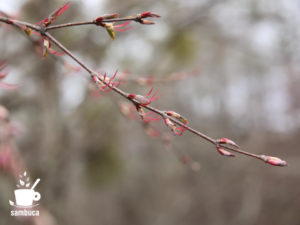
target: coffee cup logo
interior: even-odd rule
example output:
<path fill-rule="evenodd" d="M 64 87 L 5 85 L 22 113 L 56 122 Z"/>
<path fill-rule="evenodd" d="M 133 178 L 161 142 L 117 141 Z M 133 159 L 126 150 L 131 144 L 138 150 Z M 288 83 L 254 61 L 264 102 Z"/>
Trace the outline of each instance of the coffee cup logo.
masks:
<path fill-rule="evenodd" d="M 39 183 L 40 179 L 38 178 L 30 188 L 30 179 L 27 175 L 26 170 L 23 175 L 20 175 L 20 179 L 18 185 L 17 183 L 18 190 L 17 188 L 14 192 L 15 195 L 16 205 L 13 201 L 9 200 L 10 205 L 18 207 L 33 207 L 39 205 L 34 203 L 38 201 L 39 201 L 41 197 L 40 193 L 35 191 L 34 190 L 34 189 L 37 185 Z"/>

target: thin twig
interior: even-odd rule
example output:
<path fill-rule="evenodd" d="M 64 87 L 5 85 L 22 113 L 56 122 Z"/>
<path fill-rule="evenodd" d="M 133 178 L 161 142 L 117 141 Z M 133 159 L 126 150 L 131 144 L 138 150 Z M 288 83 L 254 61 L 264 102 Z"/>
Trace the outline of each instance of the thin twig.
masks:
<path fill-rule="evenodd" d="M 95 25 L 99 26 L 100 25 L 96 23 L 98 22 L 92 21 L 82 21 L 80 22 L 74 22 L 62 24 L 49 26 L 45 28 L 45 31 L 49 31 L 50 30 L 63 28 L 70 27 L 86 25 Z M 105 23 L 121 22 L 132 21 L 138 21 L 137 17 L 129 17 L 125 18 L 120 18 L 108 19 L 104 19 L 100 22 Z"/>
<path fill-rule="evenodd" d="M 49 31 L 50 30 L 63 28 L 76 26 L 89 25 L 95 25 L 95 22 L 93 21 L 86 21 L 82 22 L 75 22 L 62 24 L 49 26 L 45 28 L 45 31 Z"/>
<path fill-rule="evenodd" d="M 11 19 L 0 16 L 0 21 L 12 25 L 17 25 L 25 26 L 34 30 L 40 33 L 43 37 L 47 38 L 76 62 L 85 70 L 89 73 L 92 79 L 98 85 L 96 80 L 94 80 L 95 77 L 103 83 L 107 87 L 126 99 L 130 101 L 136 106 L 144 108 L 160 116 L 164 119 L 168 118 L 172 122 L 183 128 L 213 144 L 218 148 L 219 147 L 244 155 L 252 157 L 258 159 L 262 160 L 272 165 L 283 166 L 287 165 L 286 162 L 278 158 L 267 156 L 262 155 L 258 155 L 241 150 L 235 143 L 228 139 L 224 142 L 224 138 L 222 142 L 220 142 L 221 138 L 217 140 L 208 136 L 180 121 L 171 116 L 169 116 L 166 112 L 150 106 L 149 104 L 143 104 L 133 97 L 130 97 L 132 94 L 127 93 L 122 90 L 109 81 L 104 78 L 100 76 L 98 72 L 92 69 L 76 56 L 69 50 L 60 42 L 47 32 L 48 30 L 74 26 L 86 25 L 93 24 L 99 25 L 95 21 L 89 22 L 79 22 L 63 24 L 52 26 L 46 27 L 38 26 L 25 22 Z M 121 18 L 105 19 L 101 20 L 101 23 L 110 22 L 135 21 L 140 18 L 138 16 L 136 17 Z M 156 92 L 152 97 L 154 99 Z M 150 94 L 153 89 L 148 93 Z M 22 29 L 21 27 L 18 28 Z"/>

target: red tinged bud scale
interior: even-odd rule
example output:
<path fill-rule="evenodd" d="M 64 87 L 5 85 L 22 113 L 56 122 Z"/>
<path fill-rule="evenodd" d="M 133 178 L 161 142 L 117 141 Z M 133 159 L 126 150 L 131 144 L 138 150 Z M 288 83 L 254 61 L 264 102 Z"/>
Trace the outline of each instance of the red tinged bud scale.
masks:
<path fill-rule="evenodd" d="M 153 19 L 153 17 L 157 18 L 162 17 L 158 14 L 153 12 L 146 11 L 148 12 L 144 12 L 140 14 L 140 18 L 145 18 L 152 17 Z"/>
<path fill-rule="evenodd" d="M 216 141 L 218 144 L 225 144 L 233 146 L 237 148 L 239 148 L 239 146 L 233 141 L 227 138 L 221 138 Z"/>
<path fill-rule="evenodd" d="M 128 98 L 136 100 L 137 102 L 143 106 L 149 105 L 152 102 L 160 98 L 162 96 L 155 97 L 158 93 L 158 91 L 157 91 L 150 97 L 151 94 L 153 90 L 153 86 L 149 91 L 146 96 L 139 95 L 133 94 L 128 94 Z"/>
<path fill-rule="evenodd" d="M 36 24 L 40 24 L 42 23 L 44 27 L 45 27 L 49 26 L 52 22 L 56 20 L 57 17 L 61 15 L 61 14 L 67 10 L 70 4 L 70 2 L 67 2 L 65 5 L 56 10 L 52 13 L 46 18 Z"/>
<path fill-rule="evenodd" d="M 274 166 L 287 166 L 287 162 L 283 160 L 279 159 L 281 158 L 276 157 L 261 155 L 260 158 L 267 163 Z"/>
<path fill-rule="evenodd" d="M 148 25 L 152 25 L 156 23 L 154 22 L 149 20 L 141 19 L 138 21 L 142 24 Z"/>
<path fill-rule="evenodd" d="M 234 157 L 235 155 L 228 151 L 227 151 L 221 147 L 219 146 L 216 147 L 218 152 L 222 155 L 225 156 Z"/>

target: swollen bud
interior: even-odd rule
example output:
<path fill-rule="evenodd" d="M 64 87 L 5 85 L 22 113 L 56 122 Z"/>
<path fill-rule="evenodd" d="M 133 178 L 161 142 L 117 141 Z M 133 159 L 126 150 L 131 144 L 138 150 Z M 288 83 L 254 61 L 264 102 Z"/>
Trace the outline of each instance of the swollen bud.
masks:
<path fill-rule="evenodd" d="M 151 101 L 147 98 L 145 96 L 133 94 L 131 93 L 132 94 L 128 94 L 127 98 L 128 96 L 128 98 L 136 100 L 137 102 L 143 106 L 145 106 L 151 103 Z"/>
<path fill-rule="evenodd" d="M 227 151 L 220 146 L 215 147 L 217 148 L 217 150 L 221 155 L 231 157 L 235 157 L 235 155 L 228 151 Z"/>
<path fill-rule="evenodd" d="M 280 159 L 280 158 L 269 156 L 261 155 L 260 158 L 267 163 L 274 166 L 287 166 L 287 162 L 283 160 Z"/>
<path fill-rule="evenodd" d="M 96 24 L 101 26 L 105 26 L 102 21 L 105 20 L 110 19 L 114 19 L 119 17 L 119 14 L 115 13 L 113 14 L 106 14 L 103 16 L 101 16 L 95 19 L 94 21 Z"/>
<path fill-rule="evenodd" d="M 127 96 L 130 98 L 133 98 L 134 99 L 143 106 L 149 105 L 151 102 L 149 99 L 144 96 L 140 95 L 135 95 L 135 96 L 131 94 L 132 95 Z"/>
<path fill-rule="evenodd" d="M 164 121 L 166 125 L 166 126 L 170 127 L 173 133 L 176 134 L 175 132 L 176 130 L 176 126 L 170 119 L 166 117 L 165 119 L 164 117 Z"/>
<path fill-rule="evenodd" d="M 183 116 L 178 113 L 171 110 L 164 112 L 169 116 L 171 116 L 179 120 L 183 123 L 186 124 L 188 123 L 187 119 L 183 117 Z"/>
<path fill-rule="evenodd" d="M 159 14 L 151 12 L 147 11 L 149 12 L 144 12 L 140 14 L 140 18 L 157 17 L 156 18 L 162 17 L 159 15 Z"/>
<path fill-rule="evenodd" d="M 102 24 L 103 17 L 101 16 L 99 17 L 94 20 L 94 24 L 95 23 L 98 25 L 104 26 L 103 22 Z"/>
<path fill-rule="evenodd" d="M 171 128 L 171 130 L 175 136 L 176 135 L 181 136 L 186 129 L 185 127 L 181 126 L 182 127 L 178 127 L 167 117 L 165 117 L 164 120 L 166 126 L 170 128 Z"/>
<path fill-rule="evenodd" d="M 154 22 L 149 20 L 141 19 L 140 18 L 139 23 L 148 25 L 152 25 L 156 23 Z"/>
<path fill-rule="evenodd" d="M 219 144 L 225 144 L 233 146 L 237 148 L 239 148 L 239 146 L 233 141 L 227 138 L 221 138 L 215 141 Z"/>
<path fill-rule="evenodd" d="M 154 22 L 149 20 L 145 20 L 145 18 L 157 18 L 162 17 L 159 14 L 151 12 L 144 12 L 140 14 L 138 14 L 136 15 L 135 20 L 135 21 L 140 23 L 142 24 L 151 25 L 156 23 Z"/>

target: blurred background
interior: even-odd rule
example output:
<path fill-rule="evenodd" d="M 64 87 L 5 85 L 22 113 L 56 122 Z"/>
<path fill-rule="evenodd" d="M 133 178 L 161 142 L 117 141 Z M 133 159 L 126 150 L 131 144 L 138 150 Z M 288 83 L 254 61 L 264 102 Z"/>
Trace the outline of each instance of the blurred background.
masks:
<path fill-rule="evenodd" d="M 158 108 L 176 111 L 187 117 L 191 126 L 214 138 L 226 137 L 236 141 L 242 148 L 253 153 L 277 156 L 288 161 L 289 166 L 282 168 L 269 166 L 260 161 L 238 155 L 235 159 L 219 156 L 213 145 L 186 131 L 181 137 L 174 137 L 161 121 L 153 123 L 154 131 L 159 131 L 157 138 L 139 119 L 130 119 L 120 113 L 119 104 L 127 107 L 121 98 L 113 92 L 96 94 L 84 70 L 77 71 L 77 65 L 66 56 L 60 57 L 63 61 L 50 55 L 45 60 L 36 52 L 36 48 L 28 38 L 9 26 L 0 23 L 0 62 L 7 60 L 9 73 L 5 82 L 20 85 L 16 90 L 0 89 L 0 104 L 9 111 L 13 136 L 8 148 L 2 136 L 0 155 L 0 225 L 21 224 L 73 224 L 149 225 L 240 224 L 246 225 L 263 224 L 280 224 L 299 225 L 300 167 L 299 142 L 300 134 L 300 58 L 299 1 L 243 0 L 186 0 L 143 1 L 133 0 L 122 1 L 112 0 L 72 0 L 69 9 L 56 20 L 55 24 L 73 21 L 92 20 L 106 13 L 118 13 L 122 16 L 132 15 L 146 11 L 156 12 L 162 16 L 153 27 L 132 23 L 133 29 L 116 34 L 116 40 L 112 41 L 103 28 L 92 26 L 84 26 L 52 31 L 53 35 L 91 67 L 112 75 L 117 69 L 119 77 L 125 73 L 131 78 L 151 77 L 158 80 L 173 77 L 178 77 L 167 82 L 157 82 L 150 86 L 127 82 L 120 87 L 127 92 L 146 94 L 152 85 L 162 94 L 162 98 L 152 104 Z M 26 168 L 32 179 L 42 178 L 36 190 L 42 195 L 39 208 L 42 214 L 37 218 L 16 218 L 10 216 L 11 207 L 7 200 L 12 199 L 16 183 L 14 176 L 19 173 L 11 168 Z M 65 1 L 43 0 L 12 0 L 0 2 L 0 10 L 19 19 L 34 23 L 43 19 L 51 12 L 63 5 Z M 17 162 L 15 166 L 9 165 L 8 155 Z M 1 122 L 2 134 L 5 127 Z"/>

